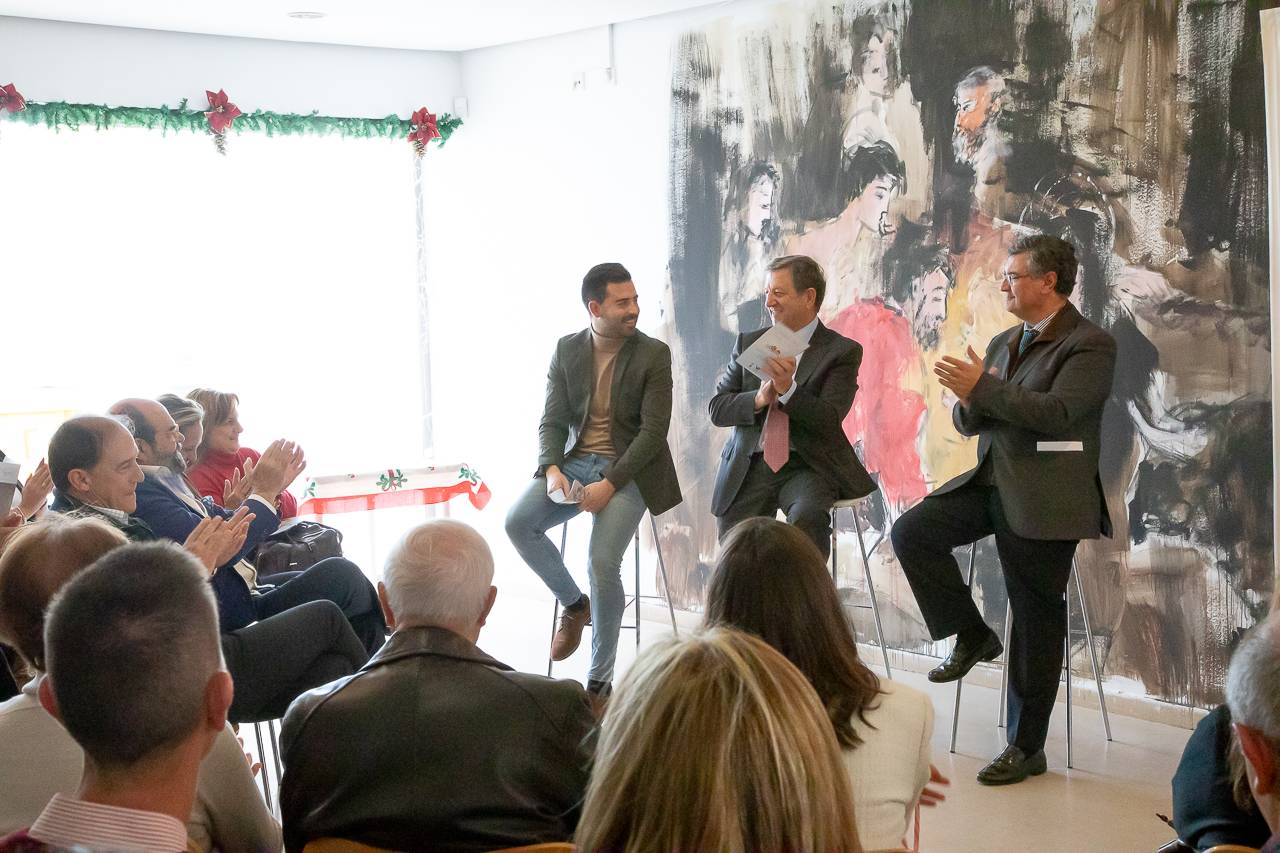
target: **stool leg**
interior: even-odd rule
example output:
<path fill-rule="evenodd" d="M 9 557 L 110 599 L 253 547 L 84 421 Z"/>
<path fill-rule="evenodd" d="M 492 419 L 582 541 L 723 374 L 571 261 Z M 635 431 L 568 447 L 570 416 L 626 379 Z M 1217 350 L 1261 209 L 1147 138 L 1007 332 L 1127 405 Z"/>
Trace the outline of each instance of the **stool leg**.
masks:
<path fill-rule="evenodd" d="M 950 753 L 955 753 L 958 730 L 958 726 L 963 678 L 956 681 L 956 690 L 950 748 Z M 966 586 L 971 589 L 975 570 L 976 556 L 976 540 L 971 546 L 966 582 Z"/>
<path fill-rule="evenodd" d="M 1094 643 L 1094 639 L 1085 598 L 1079 573 L 1073 559 L 1073 572 L 1075 579 L 1075 585 L 1080 605 L 1081 613 L 1086 635 L 1086 642 L 1089 648 L 1091 665 L 1097 691 L 1107 742 L 1112 741 L 1112 736 L 1109 718 L 1101 676 L 1101 672 Z"/>
<path fill-rule="evenodd" d="M 566 550 L 567 540 L 567 521 L 561 524 L 561 542 L 559 547 L 559 551 L 562 561 Z M 559 615 L 560 604 L 558 599 L 553 599 L 553 617 L 551 631 L 552 638 L 554 638 L 557 623 Z M 547 678 L 552 676 L 553 662 L 549 651 L 547 667 Z"/>
<path fill-rule="evenodd" d="M 887 650 L 877 598 L 870 570 L 868 556 L 863 538 L 862 526 L 858 518 L 856 508 L 853 508 L 853 517 L 855 530 L 872 607 L 877 638 L 880 645 L 887 678 L 892 679 L 892 674 L 887 654 Z M 833 547 L 833 568 L 835 564 L 834 556 L 835 552 Z"/>
<path fill-rule="evenodd" d="M 1003 728 L 1006 724 L 1008 673 L 1011 635 L 1011 603 L 1007 600 L 1004 633 L 1004 646 L 1002 670 L 1001 687 L 998 714 L 998 728 Z"/>
<path fill-rule="evenodd" d="M 830 566 L 833 583 L 838 589 L 837 554 L 837 545 L 838 545 L 836 524 L 837 516 L 837 509 L 833 506 L 830 510 L 831 542 L 830 557 Z"/>
<path fill-rule="evenodd" d="M 260 722 L 255 722 L 253 725 L 258 754 L 258 760 L 262 767 L 260 773 L 261 785 L 267 810 L 272 812 L 270 788 L 267 770 L 266 772 L 267 763 Z"/>
<path fill-rule="evenodd" d="M 1069 591 L 1065 596 L 1067 632 L 1064 641 L 1064 675 L 1066 687 L 1066 731 L 1067 753 L 1067 767 L 1070 771 L 1073 767 L 1073 714 L 1072 685 L 1073 679 L 1071 663 L 1070 640 L 1071 612 Z"/>
<path fill-rule="evenodd" d="M 271 743 L 274 769 L 275 773 L 274 779 L 275 783 L 277 799 L 277 806 L 279 806 L 279 795 L 282 778 L 282 768 L 279 751 L 279 737 L 276 725 L 276 721 L 272 720 L 268 722 L 268 731 Z"/>
<path fill-rule="evenodd" d="M 634 598 L 635 642 L 637 656 L 640 650 L 641 641 L 640 582 L 640 536 L 637 528 L 634 539 L 635 571 Z"/>
<path fill-rule="evenodd" d="M 674 635 L 678 635 L 678 631 L 667 573 L 656 526 L 656 522 L 650 513 L 651 528 L 654 538 L 660 572 L 672 627 Z"/>

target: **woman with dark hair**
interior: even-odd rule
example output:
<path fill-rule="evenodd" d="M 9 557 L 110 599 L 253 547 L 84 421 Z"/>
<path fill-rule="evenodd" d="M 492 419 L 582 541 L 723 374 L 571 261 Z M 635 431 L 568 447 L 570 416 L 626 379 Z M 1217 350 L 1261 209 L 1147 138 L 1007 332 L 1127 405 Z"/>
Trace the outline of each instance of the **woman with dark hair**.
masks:
<path fill-rule="evenodd" d="M 756 635 L 785 656 L 812 683 L 835 731 L 852 784 L 859 835 L 868 849 L 900 847 L 932 771 L 930 764 L 933 708 L 926 694 L 888 680 L 882 682 L 858 657 L 855 638 L 821 554 L 806 535 L 793 526 L 766 518 L 753 518 L 736 525 L 726 537 L 709 587 L 705 625 L 731 627 Z"/>
<path fill-rule="evenodd" d="M 243 430 L 238 419 L 238 396 L 233 393 L 197 388 L 186 396 L 203 410 L 199 442 L 195 449 L 196 463 L 188 469 L 187 475 L 202 497 L 210 497 L 221 507 L 224 501 L 224 491 L 230 482 L 233 486 L 249 476 L 261 455 L 258 451 L 240 445 L 239 437 Z M 276 508 L 281 521 L 297 517 L 297 503 L 294 496 L 285 489 L 275 497 Z M 189 452 L 184 439 L 184 455 Z"/>

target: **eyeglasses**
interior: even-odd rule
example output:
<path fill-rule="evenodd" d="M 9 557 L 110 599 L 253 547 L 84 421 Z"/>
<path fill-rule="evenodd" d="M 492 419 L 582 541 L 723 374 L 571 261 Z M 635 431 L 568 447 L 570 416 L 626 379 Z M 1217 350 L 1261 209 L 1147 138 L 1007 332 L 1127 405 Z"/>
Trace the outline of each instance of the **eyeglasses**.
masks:
<path fill-rule="evenodd" d="M 1017 273 L 1005 272 L 1002 277 L 1007 282 L 1012 285 L 1024 278 L 1039 278 L 1044 276 L 1027 273 Z"/>

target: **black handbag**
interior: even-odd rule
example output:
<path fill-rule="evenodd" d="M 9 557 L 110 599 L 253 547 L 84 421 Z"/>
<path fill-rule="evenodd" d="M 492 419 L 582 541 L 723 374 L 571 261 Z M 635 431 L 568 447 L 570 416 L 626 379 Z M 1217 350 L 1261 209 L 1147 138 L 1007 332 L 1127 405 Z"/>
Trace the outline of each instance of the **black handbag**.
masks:
<path fill-rule="evenodd" d="M 342 555 L 342 533 L 334 528 L 317 522 L 296 520 L 272 533 L 259 544 L 252 561 L 260 577 L 267 577 L 281 572 L 302 571 L 323 559 Z"/>

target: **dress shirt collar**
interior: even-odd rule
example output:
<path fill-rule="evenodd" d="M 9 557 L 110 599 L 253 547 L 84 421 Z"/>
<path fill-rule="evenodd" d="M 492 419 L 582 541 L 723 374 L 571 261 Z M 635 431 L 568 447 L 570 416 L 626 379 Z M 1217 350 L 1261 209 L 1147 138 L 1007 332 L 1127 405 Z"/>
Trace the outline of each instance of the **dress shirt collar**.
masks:
<path fill-rule="evenodd" d="M 49 845 L 128 853 L 180 853 L 187 850 L 187 836 L 185 826 L 174 817 L 157 813 L 86 802 L 60 793 L 55 795 L 28 831 L 31 838 Z"/>
<path fill-rule="evenodd" d="M 795 331 L 795 334 L 807 343 L 810 341 L 817 328 L 820 319 L 816 316 L 806 325 Z"/>
<path fill-rule="evenodd" d="M 1036 332 L 1037 336 L 1042 333 L 1052 321 L 1061 311 L 1061 308 L 1033 325 L 1029 324 L 1024 321 L 1023 331 L 1032 330 Z"/>

